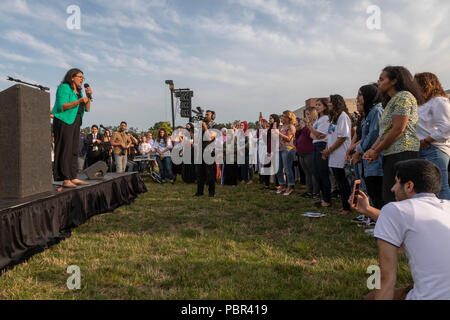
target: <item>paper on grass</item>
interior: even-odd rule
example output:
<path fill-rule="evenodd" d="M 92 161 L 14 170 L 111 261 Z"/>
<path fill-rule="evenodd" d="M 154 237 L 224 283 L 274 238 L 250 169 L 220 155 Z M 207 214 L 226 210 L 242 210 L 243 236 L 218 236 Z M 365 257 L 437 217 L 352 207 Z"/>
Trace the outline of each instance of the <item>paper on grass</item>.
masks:
<path fill-rule="evenodd" d="M 313 218 L 319 218 L 324 217 L 327 215 L 325 214 L 317 213 L 307 212 L 301 215 L 303 216 Z"/>

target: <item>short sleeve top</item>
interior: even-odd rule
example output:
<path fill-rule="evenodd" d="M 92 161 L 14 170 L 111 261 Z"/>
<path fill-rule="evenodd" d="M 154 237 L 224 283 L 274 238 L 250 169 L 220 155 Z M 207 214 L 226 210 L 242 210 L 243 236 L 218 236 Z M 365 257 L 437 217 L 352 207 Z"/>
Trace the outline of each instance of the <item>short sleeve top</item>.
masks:
<path fill-rule="evenodd" d="M 383 114 L 380 120 L 380 141 L 384 140 L 388 133 L 392 128 L 392 122 L 393 116 L 408 116 L 408 122 L 406 128 L 405 133 L 400 137 L 390 146 L 384 150 L 384 155 L 390 155 L 408 151 L 419 151 L 420 147 L 420 142 L 417 136 L 416 131 L 418 120 L 418 107 L 416 98 L 408 91 L 401 91 L 394 96 L 387 105 Z"/>

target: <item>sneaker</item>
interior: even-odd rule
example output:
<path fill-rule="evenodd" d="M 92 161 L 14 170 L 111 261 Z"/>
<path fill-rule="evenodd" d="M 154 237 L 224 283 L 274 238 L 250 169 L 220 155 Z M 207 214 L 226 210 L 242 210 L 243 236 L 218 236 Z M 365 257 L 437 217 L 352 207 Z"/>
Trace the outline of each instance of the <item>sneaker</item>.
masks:
<path fill-rule="evenodd" d="M 374 227 L 376 224 L 376 222 L 369 218 L 368 222 L 367 222 L 366 226 L 370 227 Z"/>
<path fill-rule="evenodd" d="M 280 194 L 286 192 L 286 188 L 277 188 L 276 194 Z"/>
<path fill-rule="evenodd" d="M 307 198 L 311 199 L 313 196 L 314 195 L 308 192 L 306 192 L 302 194 L 301 197 L 306 198 Z"/>
<path fill-rule="evenodd" d="M 365 221 L 366 216 L 362 215 L 359 216 L 351 220 L 351 222 L 355 223 L 359 223 L 363 222 L 364 219 Z"/>
<path fill-rule="evenodd" d="M 358 222 L 358 227 L 367 227 L 370 222 L 370 218 L 366 217 L 359 223 Z"/>
<path fill-rule="evenodd" d="M 173 184 L 174 184 L 175 181 L 174 180 L 170 180 L 170 183 Z"/>
<path fill-rule="evenodd" d="M 294 189 L 292 188 L 287 190 L 286 191 L 283 195 L 285 196 L 288 196 L 294 192 Z"/>
<path fill-rule="evenodd" d="M 319 199 L 320 198 L 320 194 L 317 193 L 312 195 L 312 199 Z"/>
<path fill-rule="evenodd" d="M 247 182 L 247 185 L 249 185 L 253 184 L 253 181 L 251 180 Z"/>

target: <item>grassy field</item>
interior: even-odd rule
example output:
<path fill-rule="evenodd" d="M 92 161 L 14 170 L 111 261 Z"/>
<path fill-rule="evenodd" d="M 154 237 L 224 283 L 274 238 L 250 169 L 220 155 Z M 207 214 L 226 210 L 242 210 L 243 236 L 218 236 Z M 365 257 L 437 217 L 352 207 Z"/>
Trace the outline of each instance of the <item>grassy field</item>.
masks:
<path fill-rule="evenodd" d="M 149 193 L 140 195 L 133 205 L 120 208 L 116 212 L 95 217 L 73 231 L 73 236 L 0 276 L 0 299 L 290 299 L 360 299 L 369 292 L 365 284 L 369 275 L 365 273 L 368 266 L 378 264 L 375 240 L 350 221 L 351 217 L 337 215 L 339 202 L 335 200 L 333 209 L 319 210 L 313 206 L 314 201 L 301 198 L 304 189 L 298 185 L 294 194 L 287 198 L 265 190 L 258 184 L 233 187 L 217 186 L 217 198 L 192 198 L 197 186 L 178 182 L 174 185 L 158 185 L 145 178 Z M 66 282 L 69 275 L 66 271 L 71 264 L 81 268 L 81 290 L 67 290 Z M 401 257 L 398 274 L 398 286 L 404 286 L 413 282 L 405 258 Z M 327 213 L 326 217 L 319 219 L 303 218 L 301 214 L 308 211 Z"/>

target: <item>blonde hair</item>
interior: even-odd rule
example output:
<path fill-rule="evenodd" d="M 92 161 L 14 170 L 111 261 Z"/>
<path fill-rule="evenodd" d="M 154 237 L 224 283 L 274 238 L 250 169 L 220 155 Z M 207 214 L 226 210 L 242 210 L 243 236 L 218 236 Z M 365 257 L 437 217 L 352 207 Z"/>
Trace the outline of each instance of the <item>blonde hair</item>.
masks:
<path fill-rule="evenodd" d="M 297 118 L 294 113 L 288 110 L 287 110 L 283 112 L 283 115 L 287 116 L 290 120 L 290 124 L 292 125 L 296 125 L 297 123 Z"/>
<path fill-rule="evenodd" d="M 318 120 L 318 113 L 316 108 L 314 107 L 308 107 L 307 109 L 306 107 L 305 113 L 308 112 L 309 112 L 310 116 L 309 119 L 310 117 L 311 122 L 314 122 Z"/>

